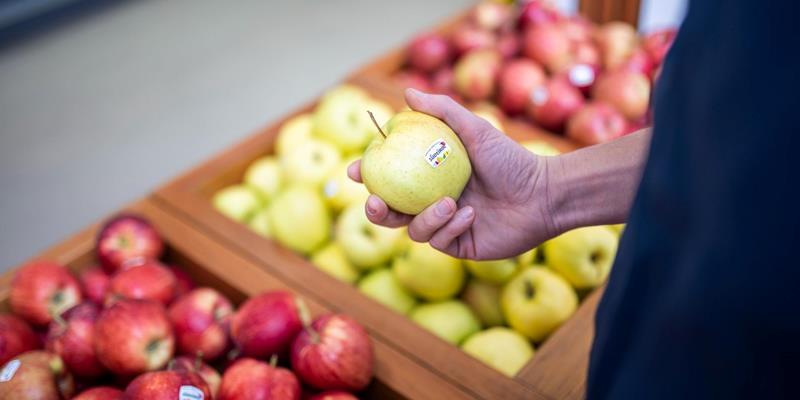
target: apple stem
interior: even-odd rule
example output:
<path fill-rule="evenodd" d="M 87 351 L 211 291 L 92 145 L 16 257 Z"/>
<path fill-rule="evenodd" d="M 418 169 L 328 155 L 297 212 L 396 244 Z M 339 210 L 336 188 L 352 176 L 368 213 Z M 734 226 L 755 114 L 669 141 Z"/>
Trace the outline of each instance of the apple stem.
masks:
<path fill-rule="evenodd" d="M 197 350 L 196 355 L 194 362 L 194 368 L 196 372 L 200 370 L 202 365 L 203 353 L 202 351 L 198 351 Z"/>
<path fill-rule="evenodd" d="M 270 358 L 269 362 L 270 366 L 275 367 L 277 366 L 278 358 L 277 354 L 273 354 Z"/>
<path fill-rule="evenodd" d="M 169 361 L 166 369 L 167 371 L 171 371 L 174 370 L 176 362 L 176 361 L 174 358 Z"/>
<path fill-rule="evenodd" d="M 54 314 L 53 317 L 53 319 L 57 324 L 60 328 L 64 329 L 67 325 L 67 324 L 65 320 L 62 316 L 61 314 Z"/>
<path fill-rule="evenodd" d="M 372 121 L 380 133 L 384 138 L 384 139 L 387 137 L 385 133 L 382 130 L 376 119 L 371 111 L 367 111 Z"/>
<path fill-rule="evenodd" d="M 227 356 L 228 360 L 233 360 L 238 357 L 241 353 L 241 349 L 237 347 L 234 348 L 228 352 Z"/>
<path fill-rule="evenodd" d="M 319 343 L 320 339 L 319 335 L 311 326 L 311 319 L 310 312 L 307 306 L 303 300 L 299 297 L 295 297 L 295 304 L 298 314 L 298 316 L 304 328 L 308 333 L 314 343 Z"/>

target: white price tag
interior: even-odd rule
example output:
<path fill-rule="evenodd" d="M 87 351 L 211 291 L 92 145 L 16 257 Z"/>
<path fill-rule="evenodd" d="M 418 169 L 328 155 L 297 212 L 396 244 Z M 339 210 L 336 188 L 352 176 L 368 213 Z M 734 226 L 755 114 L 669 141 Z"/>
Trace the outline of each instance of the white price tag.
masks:
<path fill-rule="evenodd" d="M 179 400 L 204 400 L 204 393 L 199 388 L 189 385 L 182 385 L 179 390 Z"/>
<path fill-rule="evenodd" d="M 14 376 L 19 367 L 20 367 L 21 363 L 18 359 L 14 359 L 6 364 L 0 372 L 0 382 L 7 382 L 11 380 Z"/>

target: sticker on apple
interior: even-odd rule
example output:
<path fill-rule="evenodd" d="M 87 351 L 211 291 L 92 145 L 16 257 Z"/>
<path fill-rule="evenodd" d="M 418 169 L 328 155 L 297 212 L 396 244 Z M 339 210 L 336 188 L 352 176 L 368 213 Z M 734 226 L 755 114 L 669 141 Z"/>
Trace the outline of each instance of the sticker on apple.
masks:
<path fill-rule="evenodd" d="M 194 386 L 188 385 L 182 385 L 179 389 L 179 400 L 204 400 L 204 393 L 198 388 Z"/>
<path fill-rule="evenodd" d="M 430 145 L 425 155 L 426 161 L 434 168 L 436 168 L 444 162 L 451 152 L 451 149 L 443 138 L 439 138 Z"/>
<path fill-rule="evenodd" d="M 11 380 L 14 376 L 21 364 L 21 362 L 17 359 L 15 359 L 6 364 L 0 372 L 0 382 L 7 382 Z"/>

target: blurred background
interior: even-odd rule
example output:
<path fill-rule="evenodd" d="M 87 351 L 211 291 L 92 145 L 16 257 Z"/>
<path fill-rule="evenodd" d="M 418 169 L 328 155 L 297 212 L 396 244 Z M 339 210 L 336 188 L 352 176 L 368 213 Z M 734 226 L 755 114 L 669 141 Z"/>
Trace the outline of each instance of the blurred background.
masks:
<path fill-rule="evenodd" d="M 351 0 L 240 1 L 236 2 L 190 1 L 0 0 L 0 270 L 11 267 L 73 232 L 150 191 L 177 174 L 245 136 L 257 128 L 308 101 L 364 63 L 392 47 L 403 45 L 412 35 L 474 3 L 469 0 L 380 0 L 367 3 Z M 645 31 L 678 24 L 685 12 L 686 0 L 642 0 L 639 29 Z M 569 12 L 577 9 L 576 1 L 560 0 L 558 6 Z"/>

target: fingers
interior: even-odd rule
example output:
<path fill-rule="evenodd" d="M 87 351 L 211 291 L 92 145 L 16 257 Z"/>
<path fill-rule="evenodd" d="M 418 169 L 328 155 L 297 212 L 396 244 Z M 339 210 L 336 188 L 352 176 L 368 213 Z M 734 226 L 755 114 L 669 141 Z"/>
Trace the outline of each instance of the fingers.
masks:
<path fill-rule="evenodd" d="M 431 246 L 441 251 L 451 254 L 456 254 L 457 252 L 453 245 L 456 239 L 467 231 L 472 225 L 475 219 L 475 213 L 473 207 L 467 206 L 457 211 L 451 220 L 442 228 L 435 232 L 430 241 Z"/>
<path fill-rule="evenodd" d="M 411 223 L 413 217 L 409 215 L 400 213 L 390 210 L 387 204 L 376 195 L 370 195 L 365 205 L 365 210 L 367 217 L 372 223 L 383 226 L 394 228 L 405 226 Z"/>
<path fill-rule="evenodd" d="M 464 141 L 470 142 L 493 130 L 493 128 L 488 121 L 478 117 L 446 95 L 433 95 L 424 93 L 415 89 L 407 89 L 405 92 L 406 103 L 413 109 L 434 116 L 442 120 L 456 132 L 460 137 Z"/>
<path fill-rule="evenodd" d="M 428 242 L 435 232 L 447 224 L 456 212 L 457 208 L 455 201 L 452 198 L 446 197 L 434 204 L 428 207 L 424 210 L 411 221 L 408 227 L 408 234 L 411 239 L 418 242 Z"/>
<path fill-rule="evenodd" d="M 359 182 L 357 183 L 362 183 L 362 179 L 360 170 L 360 166 L 361 160 L 356 160 L 348 166 L 347 171 L 348 176 L 354 181 Z"/>

